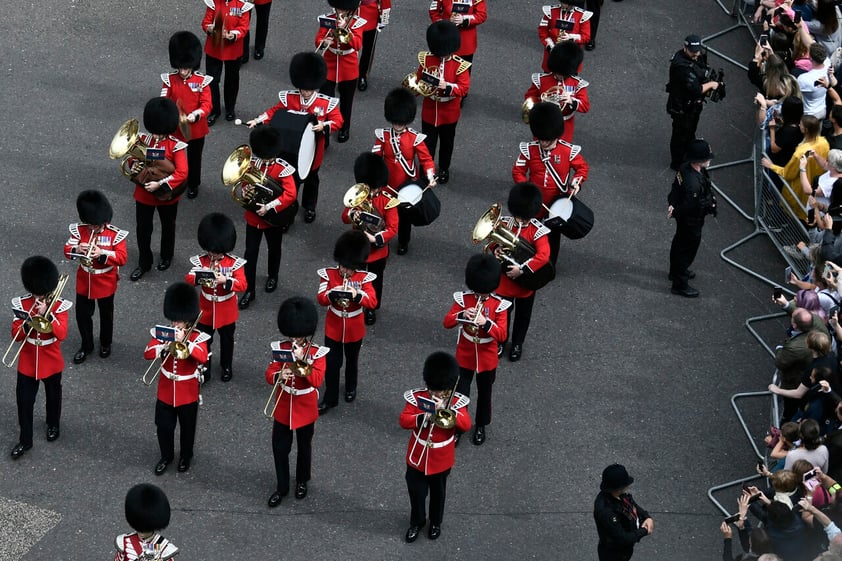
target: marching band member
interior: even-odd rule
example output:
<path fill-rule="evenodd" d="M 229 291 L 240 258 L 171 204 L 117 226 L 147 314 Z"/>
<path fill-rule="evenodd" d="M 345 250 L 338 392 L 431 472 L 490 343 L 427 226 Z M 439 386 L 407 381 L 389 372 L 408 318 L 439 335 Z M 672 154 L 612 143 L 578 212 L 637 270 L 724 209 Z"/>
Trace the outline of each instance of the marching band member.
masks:
<path fill-rule="evenodd" d="M 279 332 L 288 339 L 271 343 L 273 353 L 291 353 L 292 360 L 272 360 L 265 373 L 266 381 L 278 389 L 270 397 L 273 407 L 271 416 L 273 420 L 272 446 L 277 482 L 276 490 L 268 499 L 269 508 L 277 507 L 288 493 L 290 480 L 289 459 L 294 431 L 297 443 L 295 499 L 304 499 L 307 494 L 307 483 L 311 477 L 312 441 L 315 423 L 318 418 L 318 389 L 324 380 L 326 356 L 330 349 L 312 343 L 318 320 L 318 312 L 312 300 L 300 296 L 286 299 L 280 306 L 277 319 Z"/>
<path fill-rule="evenodd" d="M 523 344 L 530 324 L 535 295 L 535 290 L 531 290 L 517 284 L 516 280 L 527 271 L 536 272 L 549 262 L 549 245 L 547 239 L 548 229 L 536 218 L 541 208 L 541 190 L 533 183 L 518 183 L 511 188 L 507 204 L 510 216 L 501 216 L 501 223 L 518 237 L 532 244 L 536 250 L 535 256 L 517 265 L 505 263 L 506 268 L 496 292 L 500 296 L 513 303 L 514 321 L 511 312 L 507 319 L 512 328 L 508 329 L 512 343 L 509 358 L 513 363 L 521 359 L 523 349 Z M 498 356 L 503 354 L 505 342 L 498 345 Z M 491 244 L 490 248 L 499 256 L 501 249 Z"/>
<path fill-rule="evenodd" d="M 370 227 L 360 219 L 361 209 L 344 208 L 341 219 L 347 224 L 353 223 L 355 229 L 361 229 L 371 245 L 365 270 L 376 275 L 372 282 L 376 297 L 372 305 L 365 305 L 365 325 L 373 325 L 376 321 L 376 310 L 381 306 L 384 274 L 389 252 L 389 242 L 397 234 L 398 224 L 397 209 L 391 205 L 396 201 L 383 190 L 388 185 L 388 169 L 382 157 L 370 152 L 364 152 L 356 158 L 354 166 L 355 182 L 367 185 L 369 189 L 369 202 L 380 219 L 380 225 Z"/>
<path fill-rule="evenodd" d="M 157 210 L 161 225 L 160 261 L 156 267 L 160 272 L 170 268 L 175 248 L 175 233 L 178 204 L 188 173 L 186 150 L 187 144 L 172 136 L 178 127 L 179 113 L 177 106 L 171 99 L 158 97 L 148 101 L 144 109 L 143 122 L 147 132 L 141 132 L 138 137 L 148 146 L 145 163 L 130 157 L 127 163 L 134 170 L 141 169 L 135 180 L 136 236 L 139 254 L 138 266 L 131 272 L 130 281 L 137 281 L 152 268 L 153 258 L 151 247 L 154 214 Z"/>
<path fill-rule="evenodd" d="M 432 22 L 441 21 L 450 21 L 458 27 L 460 35 L 460 47 L 454 54 L 472 63 L 477 46 L 477 27 L 487 20 L 487 8 L 485 0 L 432 0 L 429 9 L 429 15 Z"/>
<path fill-rule="evenodd" d="M 469 259 L 465 271 L 465 283 L 469 290 L 453 293 L 454 302 L 442 323 L 447 330 L 459 326 L 456 356 L 460 371 L 457 389 L 459 394 L 469 397 L 472 382 L 476 372 L 477 390 L 478 394 L 475 415 L 475 429 L 471 439 L 474 445 L 482 445 L 486 439 L 485 428 L 491 422 L 492 400 L 492 391 L 499 359 L 496 347 L 507 340 L 508 309 L 512 303 L 496 295 L 494 291 L 499 284 L 502 270 L 500 264 L 495 257 L 489 254 L 475 254 Z M 461 433 L 457 431 L 456 438 L 457 444 Z"/>
<path fill-rule="evenodd" d="M 366 21 L 354 13 L 359 6 L 361 0 L 328 0 L 329 5 L 334 8 L 334 13 L 319 16 L 320 27 L 315 39 L 316 49 L 325 48 L 323 55 L 327 65 L 327 79 L 319 92 L 332 98 L 338 93 L 340 110 L 343 122 L 337 137 L 338 143 L 346 142 L 349 138 L 349 134 L 354 95 L 359 75 L 358 51 L 362 48 L 363 32 Z M 346 44 L 339 40 L 334 30 L 343 29 L 348 32 L 349 40 Z"/>
<path fill-rule="evenodd" d="M 202 28 L 208 35 L 205 45 L 206 63 L 206 73 L 213 78 L 211 85 L 212 111 L 207 117 L 208 126 L 213 126 L 221 113 L 220 92 L 219 85 L 224 66 L 225 73 L 224 100 L 227 122 L 236 119 L 235 108 L 239 90 L 239 75 L 243 50 L 243 40 L 250 27 L 250 12 L 255 5 L 243 0 L 204 0 L 206 9 L 202 24 Z"/>
<path fill-rule="evenodd" d="M 429 52 L 420 52 L 418 56 L 419 66 L 416 72 L 416 77 L 420 83 L 425 75 L 439 79 L 434 95 L 425 96 L 422 105 L 422 131 L 426 136 L 425 142 L 431 155 L 435 156 L 437 144 L 441 140 L 438 164 L 438 183 L 445 184 L 449 179 L 449 171 L 454 145 L 455 133 L 461 111 L 460 99 L 467 95 L 470 85 L 470 75 L 467 71 L 471 63 L 453 54 L 460 48 L 461 41 L 458 28 L 452 22 L 441 20 L 428 26 L 426 36 Z"/>
<path fill-rule="evenodd" d="M 549 94 L 553 98 L 547 100 L 561 107 L 565 123 L 561 140 L 572 144 L 574 125 L 574 118 L 577 113 L 588 113 L 590 106 L 587 88 L 589 84 L 576 74 L 583 59 L 583 49 L 575 43 L 567 41 L 554 46 L 549 56 L 548 63 L 551 72 L 545 73 L 533 73 L 532 78 L 532 84 L 524 96 L 525 100 L 530 100 L 535 104 L 542 102 L 541 95 L 553 89 L 558 92 Z"/>
<path fill-rule="evenodd" d="M 254 60 L 261 60 L 264 56 L 266 41 L 268 33 L 269 21 L 272 0 L 253 0 L 255 20 L 256 20 L 255 31 Z M 249 57 L 250 31 L 247 31 L 243 41 L 243 52 L 240 60 L 242 64 L 248 63 Z"/>
<path fill-rule="evenodd" d="M 372 282 L 375 278 L 374 273 L 364 271 L 371 245 L 364 234 L 358 231 L 350 231 L 342 234 L 335 244 L 333 256 L 338 266 L 319 269 L 318 274 L 321 279 L 317 296 L 317 303 L 328 308 L 325 323 L 325 344 L 330 350 L 326 362 L 324 398 L 318 409 L 321 415 L 338 405 L 339 385 L 339 376 L 344 357 L 347 361 L 345 372 L 345 402 L 354 402 L 357 387 L 359 354 L 366 330 L 362 316 L 364 308 L 374 308 L 377 304 Z"/>
<path fill-rule="evenodd" d="M 407 126 L 414 120 L 416 112 L 416 102 L 412 93 L 403 88 L 396 88 L 389 92 L 384 103 L 384 117 L 391 127 L 386 129 L 380 128 L 375 130 L 376 139 L 372 152 L 383 157 L 388 169 L 388 185 L 395 191 L 406 183 L 419 177 L 417 158 L 426 180 L 427 187 L 436 186 L 435 165 L 424 141 L 426 136 Z M 398 255 L 406 255 L 411 237 L 412 224 L 403 207 L 398 206 Z"/>
<path fill-rule="evenodd" d="M 207 76 L 199 72 L 202 56 L 202 47 L 198 37 L 189 31 L 176 32 L 170 39 L 169 46 L 170 65 L 176 71 L 161 74 L 162 85 L 161 96 L 172 99 L 178 107 L 180 116 L 179 125 L 173 136 L 179 140 L 187 143 L 187 198 L 192 199 L 197 197 L 201 181 L 202 155 L 206 136 L 209 131 L 206 117 L 211 114 L 212 104 L 209 86 L 213 80 L 212 76 Z"/>
<path fill-rule="evenodd" d="M 76 276 L 76 319 L 81 338 L 81 346 L 73 358 L 74 364 L 82 364 L 94 350 L 93 317 L 94 309 L 98 304 L 100 321 L 100 358 L 110 357 L 113 337 L 114 298 L 119 278 L 119 267 L 127 263 L 126 237 L 129 233 L 110 224 L 113 214 L 111 204 L 102 192 L 95 190 L 86 190 L 79 194 L 76 203 L 80 222 L 69 225 L 70 237 L 63 248 L 66 258 L 81 260 Z"/>
<path fill-rule="evenodd" d="M 469 402 L 467 397 L 453 391 L 457 383 L 459 371 L 456 359 L 448 353 L 436 352 L 428 356 L 424 363 L 423 376 L 426 387 L 407 391 L 403 395 L 407 403 L 399 418 L 400 427 L 411 431 L 406 457 L 407 466 L 405 477 L 411 505 L 410 525 L 405 535 L 405 541 L 411 543 L 416 540 L 421 530 L 426 524 L 426 498 L 429 491 L 430 497 L 430 525 L 427 538 L 434 540 L 440 536 L 445 504 L 447 478 L 455 461 L 455 432 L 467 432 L 471 426 L 471 420 L 465 409 Z M 456 419 L 450 428 L 443 428 L 434 422 L 442 410 L 450 410 Z"/>
<path fill-rule="evenodd" d="M 368 75 L 372 64 L 378 33 L 390 22 L 391 0 L 361 0 L 358 15 L 366 22 L 362 30 L 362 46 L 359 55 L 359 78 L 358 87 L 359 91 L 366 91 L 368 84 Z"/>
<path fill-rule="evenodd" d="M 535 105 L 530 112 L 529 123 L 532 134 L 537 140 L 520 143 L 520 152 L 512 170 L 512 177 L 517 184 L 528 181 L 539 186 L 543 205 L 549 206 L 555 197 L 560 194 L 572 196 L 577 194 L 588 176 L 589 166 L 581 155 L 581 147 L 567 142 L 561 138 L 566 127 L 561 111 L 557 105 L 549 102 L 542 102 Z M 555 265 L 559 252 L 561 231 L 554 227 L 547 236 L 550 248 L 550 262 Z M 544 207 L 539 205 L 535 216 L 543 218 L 546 214 Z M 573 174 L 570 179 L 571 169 Z"/>
<path fill-rule="evenodd" d="M 247 123 L 251 129 L 258 124 L 270 122 L 277 111 L 306 112 L 314 116 L 317 121 L 310 126 L 316 134 L 316 149 L 310 172 L 305 180 L 296 179 L 302 192 L 301 205 L 304 210 L 304 223 L 312 223 L 316 217 L 316 210 L 319 188 L 319 170 L 323 160 L 327 139 L 332 131 L 340 129 L 344 122 L 339 107 L 339 100 L 317 92 L 325 82 L 327 75 L 327 65 L 322 57 L 313 52 L 302 52 L 293 56 L 289 69 L 290 80 L 297 90 L 287 90 L 278 92 L 279 103 Z"/>
<path fill-rule="evenodd" d="M 198 227 L 198 240 L 200 247 L 207 252 L 203 255 L 195 255 L 189 259 L 194 268 L 184 276 L 188 284 L 200 286 L 200 302 L 201 318 L 196 327 L 208 336 L 207 347 L 212 348 L 214 330 L 219 332 L 222 371 L 221 380 L 228 383 L 232 378 L 232 361 L 234 346 L 234 336 L 238 314 L 236 293 L 245 290 L 247 285 L 243 268 L 245 260 L 229 253 L 235 248 L 237 234 L 233 221 L 226 215 L 219 213 L 211 213 L 202 218 Z M 206 366 L 205 379 L 211 379 L 210 357 Z"/>
<path fill-rule="evenodd" d="M 245 271 L 247 286 L 239 301 L 239 309 L 246 309 L 255 298 L 256 272 L 261 239 L 265 237 L 268 251 L 267 264 L 268 275 L 265 286 L 265 292 L 270 293 L 277 289 L 278 276 L 282 254 L 282 246 L 284 229 L 283 225 L 274 225 L 263 218 L 269 213 L 287 212 L 293 216 L 298 207 L 296 186 L 293 176 L 295 171 L 294 167 L 282 159 L 276 157 L 281 147 L 281 134 L 279 130 L 267 125 L 259 127 L 251 131 L 249 138 L 252 151 L 251 162 L 258 171 L 265 172 L 266 176 L 276 182 L 284 190 L 277 198 L 259 207 L 256 211 L 246 210 Z"/>
<path fill-rule="evenodd" d="M 155 421 L 161 457 L 154 469 L 155 475 L 162 475 L 174 458 L 174 438 L 176 425 L 180 423 L 180 457 L 177 469 L 179 473 L 189 470 L 193 453 L 203 365 L 208 359 L 207 341 L 209 337 L 205 332 L 192 330 L 200 313 L 198 297 L 194 288 L 185 282 L 176 282 L 167 288 L 164 299 L 163 312 L 174 328 L 174 341 L 158 340 L 156 327 L 150 330 L 152 337 L 145 349 L 143 357 L 147 360 L 161 359 L 160 372 L 158 378 L 157 399 L 155 411 Z M 174 349 L 177 343 L 183 344 L 187 356 L 179 358 L 178 349 Z"/>
<path fill-rule="evenodd" d="M 12 298 L 12 309 L 15 315 L 11 328 L 13 341 L 21 341 L 17 371 L 16 396 L 20 434 L 19 440 L 10 453 L 13 459 L 18 459 L 33 446 L 33 413 L 39 382 L 43 380 L 46 399 L 46 438 L 49 443 L 59 438 L 62 394 L 62 374 L 64 363 L 60 345 L 67 335 L 68 323 L 68 310 L 72 307 L 72 303 L 58 296 L 60 280 L 58 270 L 52 261 L 42 256 L 31 256 L 24 261 L 21 268 L 21 280 L 28 295 Z M 32 327 L 37 323 L 46 324 L 40 331 Z"/>
<path fill-rule="evenodd" d="M 169 525 L 171 514 L 171 508 L 166 494 L 157 486 L 145 483 L 133 486 L 127 493 L 125 501 L 125 515 L 127 523 L 136 531 L 131 533 L 118 535 L 115 541 L 116 552 L 114 561 L 130 561 L 152 559 L 156 561 L 167 561 L 179 553 L 179 549 L 158 533 Z"/>
<path fill-rule="evenodd" d="M 590 20 L 593 14 L 583 8 L 585 0 L 562 0 L 559 4 L 542 6 L 543 15 L 538 27 L 538 35 L 544 48 L 542 67 L 545 73 L 551 71 L 548 65 L 548 59 L 550 51 L 556 44 L 566 41 L 572 41 L 581 46 L 587 45 L 591 40 L 591 33 Z"/>

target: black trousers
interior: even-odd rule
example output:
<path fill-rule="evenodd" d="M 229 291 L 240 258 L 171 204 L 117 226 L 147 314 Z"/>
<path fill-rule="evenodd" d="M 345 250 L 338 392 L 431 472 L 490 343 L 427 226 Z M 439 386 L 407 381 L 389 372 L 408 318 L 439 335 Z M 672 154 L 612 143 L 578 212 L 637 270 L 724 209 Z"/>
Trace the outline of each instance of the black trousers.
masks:
<path fill-rule="evenodd" d="M 628 561 L 631 559 L 633 552 L 633 546 L 621 547 L 617 546 L 613 547 L 606 546 L 600 543 L 598 546 L 598 555 L 599 561 Z"/>
<path fill-rule="evenodd" d="M 236 322 L 234 322 L 223 326 L 217 327 L 215 331 L 219 333 L 220 339 L 220 363 L 222 368 L 231 368 L 234 345 L 234 337 L 236 326 Z M 197 328 L 211 337 L 206 344 L 210 352 L 213 342 L 214 334 L 214 329 L 208 324 L 198 323 Z M 208 362 L 208 371 L 205 373 L 208 378 L 211 376 L 210 367 L 211 360 L 209 355 Z"/>
<path fill-rule="evenodd" d="M 319 174 L 319 168 L 311 170 L 306 179 L 300 180 L 296 172 L 297 183 L 301 196 L 301 206 L 306 210 L 311 210 L 315 211 L 317 204 L 320 183 Z"/>
<path fill-rule="evenodd" d="M 33 426 L 34 408 L 40 380 L 25 375 L 18 371 L 17 375 L 16 394 L 20 432 L 19 443 L 26 447 L 32 446 L 33 440 Z M 62 395 L 61 372 L 43 379 L 46 399 L 46 422 L 48 427 L 60 428 L 60 420 Z"/>
<path fill-rule="evenodd" d="M 604 0 L 586 0 L 586 10 L 591 11 L 593 14 L 590 20 L 591 36 L 591 42 L 595 41 L 597 34 L 599 24 L 601 8 Z"/>
<path fill-rule="evenodd" d="M 672 167 L 676 169 L 684 162 L 688 143 L 694 139 L 700 116 L 700 112 L 692 112 L 694 113 L 676 114 L 672 114 L 672 134 L 670 143 L 671 159 Z"/>
<path fill-rule="evenodd" d="M 409 217 L 410 211 L 401 205 L 398 208 L 399 225 L 398 226 L 398 245 L 408 245 L 411 240 L 411 236 L 412 224 Z"/>
<path fill-rule="evenodd" d="M 269 277 L 277 279 L 278 277 L 282 254 L 283 230 L 279 227 L 274 227 L 262 229 L 247 225 L 244 257 L 247 261 L 244 267 L 249 292 L 255 290 L 256 271 L 261 239 L 265 237 L 268 249 L 267 266 L 267 273 Z"/>
<path fill-rule="evenodd" d="M 188 171 L 187 184 L 189 188 L 196 188 L 200 186 L 201 182 L 202 160 L 202 155 L 205 142 L 205 137 L 191 140 L 187 143 L 187 153 Z"/>
<path fill-rule="evenodd" d="M 373 60 L 375 40 L 378 32 L 376 28 L 374 29 L 363 32 L 362 43 L 362 47 L 359 56 L 359 77 L 367 79 L 368 75 Z"/>
<path fill-rule="evenodd" d="M 560 246 L 561 230 L 557 228 L 552 228 L 547 236 L 547 238 L 550 250 L 550 263 L 555 267 L 557 262 L 558 256 L 560 250 Z"/>
<path fill-rule="evenodd" d="M 345 369 L 345 391 L 356 391 L 358 379 L 358 359 L 363 340 L 345 343 L 325 337 L 325 344 L 330 350 L 326 358 L 324 404 L 328 406 L 334 406 L 338 405 L 340 369 L 343 363 L 343 354 L 347 361 Z"/>
<path fill-rule="evenodd" d="M 265 51 L 266 40 L 268 33 L 269 21 L 269 17 L 271 6 L 271 2 L 264 4 L 254 4 L 255 24 L 255 52 Z M 249 30 L 245 36 L 243 42 L 243 57 L 248 58 L 249 54 L 250 34 Z"/>
<path fill-rule="evenodd" d="M 382 301 L 383 284 L 384 280 L 384 274 L 388 257 L 383 258 L 367 264 L 366 270 L 377 275 L 377 278 L 372 283 L 377 299 L 377 304 L 375 309 L 380 309 Z"/>
<path fill-rule="evenodd" d="M 493 370 L 480 372 L 476 373 L 477 393 L 478 393 L 475 408 L 475 426 L 485 426 L 491 423 L 492 403 L 492 393 L 493 385 L 496 379 L 496 369 Z M 457 388 L 457 392 L 469 397 L 475 371 L 460 367 L 460 376 Z"/>
<path fill-rule="evenodd" d="M 180 459 L 191 459 L 193 455 L 198 409 L 199 404 L 196 402 L 176 407 L 167 404 L 157 399 L 155 411 L 155 422 L 157 429 L 157 435 L 162 459 L 169 461 L 174 460 L 174 436 L 177 422 L 180 425 Z"/>
<path fill-rule="evenodd" d="M 410 526 L 423 526 L 426 521 L 426 498 L 429 491 L 430 497 L 430 524 L 437 526 L 442 525 L 446 495 L 446 484 L 450 469 L 433 475 L 426 475 L 422 472 L 408 465 L 405 477 L 411 505 Z"/>
<path fill-rule="evenodd" d="M 311 478 L 312 441 L 314 433 L 314 423 L 300 427 L 293 432 L 288 425 L 273 420 L 272 446 L 277 482 L 277 491 L 283 496 L 288 495 L 290 483 L 289 456 L 291 450 L 294 432 L 297 440 L 296 475 L 296 482 L 301 483 L 308 482 Z"/>
<path fill-rule="evenodd" d="M 90 299 L 83 295 L 76 293 L 76 319 L 81 338 L 81 349 L 88 353 L 92 352 L 94 348 L 93 317 L 95 307 L 99 305 L 100 333 L 100 346 L 111 346 L 113 338 L 113 325 L 114 295 L 98 299 Z"/>
<path fill-rule="evenodd" d="M 676 220 L 676 231 L 670 248 L 670 273 L 674 289 L 682 289 L 687 287 L 689 278 L 688 269 L 694 260 L 701 242 L 703 222 L 697 224 L 694 222 L 689 224 L 683 220 Z"/>
<path fill-rule="evenodd" d="M 153 263 L 153 254 L 151 248 L 151 239 L 153 231 L 153 220 L 156 209 L 158 214 L 161 225 L 160 257 L 162 261 L 167 260 L 172 260 L 174 254 L 176 221 L 179 204 L 150 206 L 136 201 L 136 237 L 139 253 L 139 268 L 149 270 Z"/>
<path fill-rule="evenodd" d="M 344 123 L 341 130 L 349 131 L 353 106 L 353 100 L 357 85 L 357 79 L 344 81 L 338 83 L 330 81 L 325 82 L 319 92 L 330 97 L 335 97 L 338 90 L 340 112 L 343 118 Z"/>
<path fill-rule="evenodd" d="M 232 60 L 223 61 L 206 54 L 206 71 L 207 75 L 212 76 L 213 80 L 210 85 L 213 109 L 212 107 L 212 113 L 219 116 L 222 112 L 222 108 L 220 102 L 220 82 L 223 72 L 223 65 L 225 73 L 225 80 L 223 94 L 226 113 L 234 113 L 239 90 L 239 83 L 240 79 L 239 74 L 241 63 L 239 58 Z"/>
<path fill-rule="evenodd" d="M 436 148 L 440 139 L 441 145 L 439 153 L 438 166 L 438 170 L 449 170 L 453 154 L 456 127 L 458 123 L 443 125 L 437 127 L 430 123 L 422 122 L 422 131 L 426 136 L 425 143 L 432 157 L 435 159 Z"/>
<path fill-rule="evenodd" d="M 532 295 L 526 298 L 515 298 L 503 297 L 513 304 L 508 313 L 508 328 L 509 340 L 514 344 L 523 344 L 530 324 L 535 296 L 534 291 Z"/>

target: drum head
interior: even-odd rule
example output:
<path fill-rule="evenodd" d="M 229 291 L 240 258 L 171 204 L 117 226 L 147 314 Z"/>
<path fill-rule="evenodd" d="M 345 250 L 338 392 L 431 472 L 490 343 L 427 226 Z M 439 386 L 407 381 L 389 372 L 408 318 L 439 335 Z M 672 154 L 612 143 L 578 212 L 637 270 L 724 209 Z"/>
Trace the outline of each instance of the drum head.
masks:
<path fill-rule="evenodd" d="M 308 176 L 313 163 L 316 151 L 316 134 L 309 125 L 303 131 L 298 154 L 297 165 L 297 169 L 299 176 L 303 181 Z"/>
<path fill-rule="evenodd" d="M 398 194 L 398 199 L 403 203 L 414 206 L 421 201 L 423 193 L 423 188 L 416 184 L 409 184 L 399 189 Z"/>
<path fill-rule="evenodd" d="M 565 221 L 569 220 L 573 212 L 573 202 L 568 196 L 562 196 L 551 204 L 550 209 L 551 214 L 557 216 Z"/>

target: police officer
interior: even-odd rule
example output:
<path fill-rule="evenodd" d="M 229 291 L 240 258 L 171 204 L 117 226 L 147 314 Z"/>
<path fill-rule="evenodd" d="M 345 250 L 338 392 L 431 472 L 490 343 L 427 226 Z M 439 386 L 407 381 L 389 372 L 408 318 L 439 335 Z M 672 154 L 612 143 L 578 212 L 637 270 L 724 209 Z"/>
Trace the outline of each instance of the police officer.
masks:
<path fill-rule="evenodd" d="M 677 173 L 668 197 L 668 205 L 667 217 L 676 219 L 676 231 L 671 245 L 669 278 L 672 282 L 672 293 L 690 298 L 699 297 L 699 291 L 688 285 L 688 280 L 696 276 L 689 268 L 694 260 L 701 241 L 701 235 L 705 215 L 710 214 L 716 215 L 716 200 L 713 194 L 711 181 L 707 169 L 713 157 L 709 143 L 701 139 L 691 140 L 688 147 L 686 160 Z"/>
<path fill-rule="evenodd" d="M 594 516 L 599 537 L 598 554 L 599 561 L 628 561 L 632 557 L 634 545 L 644 537 L 652 534 L 654 527 L 653 520 L 645 510 L 637 504 L 627 490 L 634 480 L 623 465 L 613 464 L 603 469 L 600 491 L 595 500 L 594 507 Z"/>
<path fill-rule="evenodd" d="M 671 156 L 671 169 L 677 170 L 682 162 L 689 142 L 694 139 L 705 96 L 711 91 L 719 88 L 719 83 L 715 81 L 704 82 L 707 69 L 706 57 L 702 52 L 701 38 L 696 35 L 690 35 L 685 39 L 683 49 L 676 52 L 671 61 L 669 74 L 667 112 L 671 115 L 673 122 L 670 146 Z"/>

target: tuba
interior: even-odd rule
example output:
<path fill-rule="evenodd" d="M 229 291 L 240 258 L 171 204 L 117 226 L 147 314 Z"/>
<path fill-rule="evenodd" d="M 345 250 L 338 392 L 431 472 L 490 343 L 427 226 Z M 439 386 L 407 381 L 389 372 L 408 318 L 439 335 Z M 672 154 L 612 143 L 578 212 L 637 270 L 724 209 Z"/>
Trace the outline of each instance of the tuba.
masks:
<path fill-rule="evenodd" d="M 120 159 L 120 169 L 123 175 L 142 188 L 147 181 L 159 181 L 171 174 L 175 169 L 175 165 L 167 160 L 155 160 L 151 161 L 147 159 L 147 151 L 149 147 L 140 137 L 138 119 L 131 119 L 122 124 L 112 139 L 109 149 L 109 155 L 111 159 Z M 171 200 L 180 196 L 187 187 L 186 181 L 175 189 L 163 192 L 159 190 L 151 194 L 160 200 Z M 137 160 L 140 165 L 135 170 L 128 164 L 131 159 Z"/>
<path fill-rule="evenodd" d="M 256 168 L 251 162 L 252 151 L 248 145 L 241 145 L 236 148 L 225 161 L 222 171 L 222 181 L 227 186 L 231 186 L 230 195 L 235 202 L 247 210 L 256 211 L 258 206 L 266 204 L 279 197 L 284 191 L 282 187 L 265 173 Z M 285 212 L 289 209 L 293 214 L 299 207 L 294 203 L 279 213 L 269 212 L 261 218 L 271 224 L 277 226 L 290 222 L 289 217 Z M 248 185 L 251 189 L 244 189 L 244 184 Z"/>
<path fill-rule="evenodd" d="M 374 235 L 382 231 L 384 223 L 383 218 L 372 204 L 371 190 L 369 186 L 363 183 L 356 183 L 349 188 L 343 197 L 343 204 L 348 209 L 360 211 L 357 216 L 351 216 L 353 228 Z M 385 206 L 386 209 L 394 208 L 400 204 L 400 200 L 394 197 Z"/>
<path fill-rule="evenodd" d="M 562 102 L 562 99 L 565 95 L 564 85 L 555 85 L 540 94 L 540 102 L 549 102 L 558 105 L 564 113 L 567 102 Z M 529 125 L 529 113 L 537 101 L 533 98 L 528 98 L 523 101 L 521 112 L 521 116 L 524 123 Z"/>

